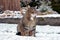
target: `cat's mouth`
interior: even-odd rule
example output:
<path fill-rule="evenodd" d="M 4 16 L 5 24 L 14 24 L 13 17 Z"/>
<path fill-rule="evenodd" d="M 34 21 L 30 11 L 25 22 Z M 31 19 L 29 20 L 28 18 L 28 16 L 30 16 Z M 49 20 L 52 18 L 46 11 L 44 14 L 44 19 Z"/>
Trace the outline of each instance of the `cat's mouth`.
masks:
<path fill-rule="evenodd" d="M 31 17 L 34 17 L 38 14 L 31 14 Z"/>
<path fill-rule="evenodd" d="M 31 18 L 29 19 L 33 20 L 34 20 L 34 19 L 36 16 L 36 14 L 31 14 Z"/>

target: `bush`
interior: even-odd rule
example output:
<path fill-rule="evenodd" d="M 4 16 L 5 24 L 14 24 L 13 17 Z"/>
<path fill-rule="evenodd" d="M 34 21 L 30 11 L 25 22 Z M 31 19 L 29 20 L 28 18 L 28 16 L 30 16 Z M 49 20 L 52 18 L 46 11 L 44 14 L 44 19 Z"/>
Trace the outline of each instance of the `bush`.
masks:
<path fill-rule="evenodd" d="M 55 5 L 57 6 L 52 5 L 53 10 L 57 11 L 60 15 L 60 5 Z"/>

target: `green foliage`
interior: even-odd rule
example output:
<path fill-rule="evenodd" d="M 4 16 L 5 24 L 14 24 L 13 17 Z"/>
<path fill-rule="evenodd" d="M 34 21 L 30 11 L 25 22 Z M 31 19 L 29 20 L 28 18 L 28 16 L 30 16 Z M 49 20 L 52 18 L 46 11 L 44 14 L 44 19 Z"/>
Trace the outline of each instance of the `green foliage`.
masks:
<path fill-rule="evenodd" d="M 41 12 L 46 12 L 48 9 L 46 7 L 42 6 L 40 9 Z"/>
<path fill-rule="evenodd" d="M 53 10 L 57 11 L 60 15 L 60 6 L 52 6 Z"/>
<path fill-rule="evenodd" d="M 57 3 L 54 1 L 52 1 L 52 5 L 51 3 L 53 10 L 54 10 L 58 12 L 60 15 L 60 1 L 57 2 Z"/>
<path fill-rule="evenodd" d="M 35 2 L 31 2 L 28 4 L 32 7 L 38 6 L 40 4 L 39 1 L 33 1 Z"/>
<path fill-rule="evenodd" d="M 20 3 L 21 7 L 27 7 L 25 6 L 30 5 L 32 7 L 38 6 L 40 3 L 39 1 L 33 1 L 27 4 L 22 1 L 20 1 L 21 5 Z"/>
<path fill-rule="evenodd" d="M 24 2 L 20 1 L 21 2 L 20 6 L 22 7 L 26 7 L 26 4 Z"/>

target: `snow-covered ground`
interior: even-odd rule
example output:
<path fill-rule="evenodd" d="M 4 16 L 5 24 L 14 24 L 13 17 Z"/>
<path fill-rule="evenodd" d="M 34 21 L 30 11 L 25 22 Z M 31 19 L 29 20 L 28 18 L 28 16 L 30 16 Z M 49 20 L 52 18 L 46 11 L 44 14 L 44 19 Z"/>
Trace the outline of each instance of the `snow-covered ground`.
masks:
<path fill-rule="evenodd" d="M 45 26 L 38 25 L 36 26 L 36 30 L 37 34 L 36 32 L 36 37 L 33 37 L 29 36 L 31 37 L 25 36 L 19 36 L 15 35 L 17 31 L 16 29 L 17 25 L 18 24 L 12 24 L 0 23 L 0 40 L 60 40 L 60 26 L 55 26 L 43 25 Z"/>

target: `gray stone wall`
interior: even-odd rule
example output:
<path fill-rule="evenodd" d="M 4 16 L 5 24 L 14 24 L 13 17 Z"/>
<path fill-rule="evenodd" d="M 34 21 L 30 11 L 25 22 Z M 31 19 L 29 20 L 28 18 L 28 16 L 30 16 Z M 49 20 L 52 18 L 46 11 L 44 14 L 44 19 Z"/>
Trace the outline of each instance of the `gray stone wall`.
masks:
<path fill-rule="evenodd" d="M 37 21 L 36 24 L 39 25 L 47 25 L 56 26 L 60 26 L 60 17 L 43 17 L 45 18 L 40 17 L 36 19 L 38 20 Z M 7 18 L 3 19 L 0 19 L 0 23 L 9 23 L 14 24 L 12 23 L 17 24 L 18 24 L 20 20 L 19 18 Z"/>
<path fill-rule="evenodd" d="M 52 17 L 46 17 L 42 18 L 36 18 L 38 19 L 37 22 L 38 25 L 51 25 L 54 26 L 52 25 L 56 26 L 60 26 L 60 17 L 54 17 L 56 18 Z"/>

